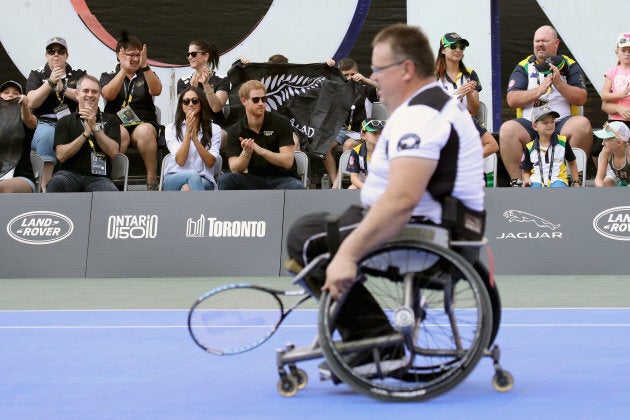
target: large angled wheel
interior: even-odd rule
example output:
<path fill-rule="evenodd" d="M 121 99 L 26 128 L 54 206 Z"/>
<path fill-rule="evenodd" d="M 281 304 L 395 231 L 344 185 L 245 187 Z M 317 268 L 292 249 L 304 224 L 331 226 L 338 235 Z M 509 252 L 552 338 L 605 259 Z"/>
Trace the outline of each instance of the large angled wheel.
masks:
<path fill-rule="evenodd" d="M 488 346 L 493 329 L 491 300 L 479 274 L 463 257 L 453 251 L 429 243 L 415 242 L 390 243 L 368 255 L 359 263 L 359 280 L 342 303 L 338 304 L 327 293 L 322 296 L 319 312 L 319 338 L 322 349 L 331 369 L 338 378 L 359 392 L 380 400 L 391 401 L 419 401 L 437 396 L 455 387 L 472 371 Z"/>

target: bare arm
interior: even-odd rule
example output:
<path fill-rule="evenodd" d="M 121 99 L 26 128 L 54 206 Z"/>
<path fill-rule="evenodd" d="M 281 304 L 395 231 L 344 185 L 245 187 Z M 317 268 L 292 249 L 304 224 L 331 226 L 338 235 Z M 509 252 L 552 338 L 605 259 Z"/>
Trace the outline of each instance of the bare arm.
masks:
<path fill-rule="evenodd" d="M 597 172 L 595 177 L 594 184 L 597 187 L 604 187 L 604 179 L 606 176 L 608 165 L 608 161 L 610 157 L 610 153 L 607 148 L 603 148 L 600 152 L 598 157 L 598 161 Z"/>
<path fill-rule="evenodd" d="M 29 106 L 29 102 L 27 96 L 21 94 L 18 101 L 21 105 L 21 118 L 23 122 L 27 127 L 31 129 L 35 129 L 37 125 L 37 118 L 33 115 L 31 110 Z"/>
<path fill-rule="evenodd" d="M 424 193 L 429 180 L 437 166 L 437 161 L 419 158 L 401 157 L 391 161 L 389 181 L 385 191 L 371 208 L 360 224 L 342 243 L 337 253 L 327 268 L 324 290 L 329 290 L 334 298 L 337 298 L 353 284 L 356 279 L 357 262 L 366 254 L 391 238 L 401 230 L 408 222 L 414 208 Z"/>
<path fill-rule="evenodd" d="M 490 132 L 486 132 L 481 138 L 482 142 L 483 152 L 483 156 L 484 158 L 490 155 L 499 151 L 499 146 L 495 138 Z"/>

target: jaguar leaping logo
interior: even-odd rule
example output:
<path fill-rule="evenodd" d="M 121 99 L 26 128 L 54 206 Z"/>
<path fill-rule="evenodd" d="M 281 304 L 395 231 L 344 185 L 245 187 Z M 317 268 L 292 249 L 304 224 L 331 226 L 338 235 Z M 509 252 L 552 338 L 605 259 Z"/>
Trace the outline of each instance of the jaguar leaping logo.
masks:
<path fill-rule="evenodd" d="M 554 224 L 547 220 L 526 212 L 518 210 L 508 210 L 503 213 L 504 217 L 508 219 L 508 222 L 533 223 L 542 228 L 548 228 L 552 230 L 555 230 L 561 226 L 560 224 Z"/>

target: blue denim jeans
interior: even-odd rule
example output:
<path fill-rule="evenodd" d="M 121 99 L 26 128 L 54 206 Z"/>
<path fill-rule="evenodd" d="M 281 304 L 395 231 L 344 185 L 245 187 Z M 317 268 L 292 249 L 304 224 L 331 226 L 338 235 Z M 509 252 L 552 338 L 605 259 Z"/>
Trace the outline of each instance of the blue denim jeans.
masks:
<path fill-rule="evenodd" d="M 194 170 L 185 170 L 179 172 L 166 174 L 163 185 L 163 190 L 174 191 L 180 191 L 183 185 L 188 184 L 192 191 L 214 190 L 214 184 L 205 178 L 200 176 L 198 172 Z"/>
<path fill-rule="evenodd" d="M 52 162 L 53 164 L 57 164 L 57 158 L 54 149 L 54 141 L 55 125 L 50 123 L 39 121 L 33 136 L 31 147 L 43 160 L 45 162 Z"/>
<path fill-rule="evenodd" d="M 220 176 L 218 181 L 219 185 L 219 190 L 296 190 L 305 189 L 303 183 L 298 179 L 290 176 L 284 177 L 274 177 L 276 176 L 262 177 L 247 173 L 225 173 Z"/>
<path fill-rule="evenodd" d="M 82 192 L 105 191 L 119 191 L 113 181 L 109 178 L 102 176 L 81 175 L 71 171 L 66 170 L 62 170 L 55 173 L 48 183 L 46 189 L 46 193 L 59 192 Z"/>
<path fill-rule="evenodd" d="M 568 185 L 564 183 L 564 182 L 560 180 L 557 180 L 552 183 L 551 182 L 551 187 L 568 187 Z M 531 187 L 534 188 L 542 188 L 542 183 L 532 182 Z"/>

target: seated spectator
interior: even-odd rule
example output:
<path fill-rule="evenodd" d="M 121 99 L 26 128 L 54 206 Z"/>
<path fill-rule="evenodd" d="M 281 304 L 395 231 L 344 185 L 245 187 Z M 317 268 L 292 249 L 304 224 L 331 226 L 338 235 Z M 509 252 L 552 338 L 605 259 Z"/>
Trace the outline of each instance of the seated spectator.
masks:
<path fill-rule="evenodd" d="M 56 36 L 47 41 L 45 55 L 46 63 L 43 67 L 31 71 L 28 77 L 26 85 L 26 92 L 30 106 L 38 120 L 38 124 L 32 142 L 32 148 L 44 161 L 43 173 L 39 176 L 43 191 L 46 191 L 48 181 L 52 175 L 57 160 L 53 145 L 55 126 L 59 118 L 76 111 L 76 85 L 78 80 L 87 73 L 83 70 L 73 69 L 67 62 L 69 55 L 67 42 L 64 38 Z"/>
<path fill-rule="evenodd" d="M 576 159 L 569 143 L 565 137 L 555 133 L 555 119 L 559 118 L 559 114 L 547 107 L 541 107 L 534 110 L 532 114 L 532 127 L 538 134 L 533 140 L 526 145 L 521 165 L 523 183 L 523 187 L 568 187 L 565 161 L 567 162 L 570 170 L 573 186 L 580 186 L 579 176 Z"/>
<path fill-rule="evenodd" d="M 163 190 L 201 191 L 218 189 L 213 170 L 220 152 L 221 140 L 221 128 L 217 125 L 212 123 L 211 108 L 203 90 L 189 85 L 179 96 L 177 109 L 174 123 L 167 125 L 165 132 L 167 146 L 172 156 L 168 167 L 164 169 L 165 177 L 163 184 Z"/>
<path fill-rule="evenodd" d="M 101 74 L 102 95 L 106 102 L 105 112 L 118 115 L 121 123 L 121 143 L 120 152 L 125 153 L 129 144 L 135 147 L 141 156 L 146 169 L 147 183 L 147 190 L 158 191 L 157 172 L 157 143 L 158 127 L 156 109 L 154 104 L 153 97 L 161 95 L 162 85 L 155 72 L 153 72 L 147 62 L 147 47 L 141 43 L 137 37 L 123 34 L 118 41 L 116 48 L 117 59 L 119 63 L 113 71 Z"/>
<path fill-rule="evenodd" d="M 584 74 L 576 61 L 564 55 L 558 55 L 560 40 L 555 29 L 549 26 L 542 26 L 534 33 L 533 54 L 527 57 L 517 64 L 510 77 L 507 90 L 507 102 L 510 107 L 517 109 L 517 118 L 503 123 L 500 129 L 499 137 L 502 161 L 510 177 L 512 186 L 518 186 L 522 183 L 519 165 L 524 146 L 537 134 L 532 127 L 531 113 L 536 107 L 547 106 L 560 114 L 560 118 L 556 125 L 556 133 L 566 137 L 573 147 L 581 148 L 589 156 L 593 141 L 591 125 L 588 119 L 583 116 L 578 115 L 579 107 L 586 103 L 587 93 Z"/>
<path fill-rule="evenodd" d="M 629 164 L 630 150 L 628 143 L 630 140 L 630 130 L 627 125 L 620 121 L 615 121 L 605 124 L 602 130 L 595 131 L 595 135 L 603 141 L 603 148 L 599 155 L 599 160 L 595 183 L 595 187 L 614 186 L 630 186 L 630 162 Z"/>
<path fill-rule="evenodd" d="M 53 176 L 49 182 L 47 192 L 81 192 L 104 191 L 119 191 L 111 178 L 111 159 L 116 156 L 119 151 L 120 141 L 120 122 L 114 115 L 101 112 L 98 107 L 98 103 L 100 96 L 100 85 L 98 79 L 92 76 L 86 75 L 78 81 L 77 88 L 78 111 L 64 117 L 59 120 L 55 130 L 55 148 L 60 168 Z"/>
<path fill-rule="evenodd" d="M 378 119 L 368 118 L 363 121 L 361 125 L 361 138 L 362 142 L 351 150 L 346 170 L 350 173 L 351 184 L 348 189 L 361 189 L 368 174 L 368 165 L 377 142 L 384 126 L 384 122 Z"/>
<path fill-rule="evenodd" d="M 28 193 L 36 191 L 35 179 L 30 159 L 32 137 L 37 124 L 37 118 L 32 114 L 29 104 L 28 98 L 23 94 L 21 84 L 11 80 L 0 85 L 0 193 Z"/>
<path fill-rule="evenodd" d="M 193 40 L 188 47 L 187 57 L 190 67 L 195 71 L 190 75 L 179 79 L 177 85 L 177 94 L 179 95 L 189 86 L 197 87 L 203 90 L 210 105 L 213 122 L 223 127 L 226 120 L 223 109 L 227 102 L 230 88 L 230 84 L 227 78 L 221 77 L 216 74 L 216 70 L 219 64 L 219 53 L 215 44 L 204 40 Z M 225 137 L 222 140 L 222 148 L 225 144 Z"/>
<path fill-rule="evenodd" d="M 219 181 L 219 189 L 223 190 L 282 189 L 305 189 L 299 177 L 294 156 L 294 147 L 291 124 L 287 118 L 279 114 L 266 111 L 266 90 L 264 84 L 255 80 L 250 80 L 240 85 L 239 96 L 244 107 L 245 113 L 239 121 L 227 129 L 227 140 L 226 153 L 232 173 L 227 173 L 220 176 Z"/>
<path fill-rule="evenodd" d="M 358 145 L 360 138 L 361 122 L 367 117 L 367 113 L 365 105 L 366 100 L 372 102 L 378 101 L 377 86 L 375 82 L 359 73 L 358 65 L 352 58 L 345 58 L 339 61 L 338 66 L 348 82 L 355 82 L 354 96 L 354 100 L 345 123 L 340 129 L 331 146 L 324 158 L 323 164 L 329 176 L 332 180 L 337 179 L 337 163 L 333 156 L 333 150 L 338 146 L 342 146 L 343 151 L 349 150 Z M 333 182 L 333 189 L 338 185 Z"/>

